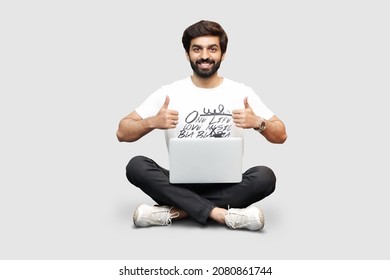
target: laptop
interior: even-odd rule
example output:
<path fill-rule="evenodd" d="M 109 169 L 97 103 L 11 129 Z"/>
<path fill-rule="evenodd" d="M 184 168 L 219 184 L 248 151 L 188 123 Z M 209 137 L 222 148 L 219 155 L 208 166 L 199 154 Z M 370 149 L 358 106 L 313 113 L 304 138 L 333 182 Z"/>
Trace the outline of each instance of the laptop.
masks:
<path fill-rule="evenodd" d="M 172 138 L 169 142 L 169 158 L 170 182 L 175 184 L 188 183 L 237 183 L 242 181 L 242 170 L 243 142 L 243 138 L 204 138 L 200 139 L 184 138 Z"/>

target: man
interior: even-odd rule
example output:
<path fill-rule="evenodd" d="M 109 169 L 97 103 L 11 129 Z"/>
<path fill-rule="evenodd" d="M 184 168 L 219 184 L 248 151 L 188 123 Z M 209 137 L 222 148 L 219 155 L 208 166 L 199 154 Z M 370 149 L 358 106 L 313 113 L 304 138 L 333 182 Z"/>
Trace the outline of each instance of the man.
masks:
<path fill-rule="evenodd" d="M 136 141 L 155 129 L 164 129 L 167 142 L 170 138 L 243 137 L 243 129 L 252 129 L 272 143 L 284 143 L 287 137 L 284 123 L 266 107 L 252 89 L 244 85 L 219 76 L 218 71 L 227 49 L 228 38 L 222 27 L 216 22 L 202 20 L 188 27 L 183 34 L 182 41 L 187 57 L 193 70 L 193 76 L 162 87 L 151 95 L 135 110 L 120 121 L 117 136 L 119 141 L 130 142 Z M 211 219 L 232 229 L 238 228 L 253 230 L 261 230 L 264 225 L 264 217 L 261 210 L 251 205 L 270 195 L 275 189 L 276 178 L 272 170 L 264 166 L 258 166 L 251 168 L 244 173 L 242 182 L 233 184 L 177 185 L 169 183 L 169 171 L 161 167 L 151 159 L 141 156 L 137 156 L 131 159 L 126 169 L 126 175 L 129 181 L 151 197 L 159 205 L 151 206 L 142 203 L 135 211 L 133 219 L 136 226 L 169 225 L 175 220 L 190 216 L 202 225 Z M 218 119 L 218 125 L 211 126 L 209 120 L 199 117 L 198 112 L 218 112 L 224 116 Z"/>

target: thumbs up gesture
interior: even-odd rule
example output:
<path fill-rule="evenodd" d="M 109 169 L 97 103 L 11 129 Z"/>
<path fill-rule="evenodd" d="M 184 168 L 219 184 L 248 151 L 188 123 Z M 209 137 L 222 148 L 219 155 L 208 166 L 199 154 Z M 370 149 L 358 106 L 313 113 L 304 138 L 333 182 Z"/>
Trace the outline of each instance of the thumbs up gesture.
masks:
<path fill-rule="evenodd" d="M 154 124 L 154 128 L 162 129 L 166 129 L 175 128 L 178 123 L 179 116 L 178 111 L 168 109 L 168 107 L 170 100 L 169 96 L 166 96 L 165 102 L 164 103 L 155 117 L 153 122 Z"/>
<path fill-rule="evenodd" d="M 242 128 L 252 128 L 256 127 L 258 120 L 258 118 L 253 111 L 248 101 L 248 97 L 244 97 L 244 109 L 239 109 L 233 110 L 232 115 L 233 121 L 236 126 Z"/>

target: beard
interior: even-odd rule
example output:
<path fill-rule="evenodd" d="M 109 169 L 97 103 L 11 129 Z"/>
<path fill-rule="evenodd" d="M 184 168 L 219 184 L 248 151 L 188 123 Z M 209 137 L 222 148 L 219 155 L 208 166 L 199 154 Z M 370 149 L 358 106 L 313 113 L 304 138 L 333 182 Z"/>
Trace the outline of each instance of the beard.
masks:
<path fill-rule="evenodd" d="M 221 60 L 220 60 L 217 62 L 211 59 L 200 59 L 193 62 L 191 59 L 190 62 L 191 68 L 193 69 L 194 73 L 200 77 L 201 78 L 205 79 L 209 78 L 215 74 L 218 70 L 219 69 L 221 64 Z M 202 69 L 197 65 L 203 62 L 208 63 L 212 63 L 213 65 L 211 69 L 206 69 L 208 70 Z"/>

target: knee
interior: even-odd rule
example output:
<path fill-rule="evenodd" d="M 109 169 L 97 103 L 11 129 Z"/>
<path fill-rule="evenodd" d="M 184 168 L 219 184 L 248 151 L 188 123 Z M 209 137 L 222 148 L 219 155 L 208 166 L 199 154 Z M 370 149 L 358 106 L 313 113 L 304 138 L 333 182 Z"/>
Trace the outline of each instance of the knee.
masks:
<path fill-rule="evenodd" d="M 134 156 L 129 162 L 126 167 L 126 176 L 130 183 L 134 184 L 136 180 L 137 175 L 142 174 L 142 170 L 141 169 L 146 159 L 146 157 L 142 156 Z"/>
<path fill-rule="evenodd" d="M 256 176 L 255 183 L 259 190 L 261 190 L 262 194 L 265 196 L 267 196 L 271 194 L 275 191 L 276 185 L 276 177 L 273 171 L 273 170 L 266 166 L 256 166 L 258 167 L 254 167 Z"/>
<path fill-rule="evenodd" d="M 268 194 L 266 195 L 269 195 L 275 191 L 276 185 L 276 176 L 272 169 L 268 168 L 270 167 L 263 166 L 262 169 L 262 174 L 264 185 L 266 185 Z"/>

